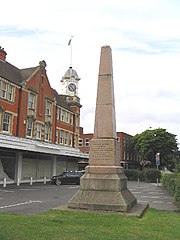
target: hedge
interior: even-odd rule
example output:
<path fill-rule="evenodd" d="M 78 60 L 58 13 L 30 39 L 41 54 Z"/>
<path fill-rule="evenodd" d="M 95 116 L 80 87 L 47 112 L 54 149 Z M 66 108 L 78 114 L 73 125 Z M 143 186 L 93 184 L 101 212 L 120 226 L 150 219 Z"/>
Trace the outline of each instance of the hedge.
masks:
<path fill-rule="evenodd" d="M 124 171 L 128 179 L 129 180 L 133 181 L 137 181 L 139 179 L 140 181 L 151 182 L 157 182 L 157 178 L 159 182 L 160 179 L 161 177 L 161 172 L 159 170 L 155 169 L 145 169 L 141 171 L 142 170 L 132 169 L 127 169 Z"/>
<path fill-rule="evenodd" d="M 178 202 L 180 205 L 180 173 L 170 173 L 172 174 L 167 173 L 165 174 L 163 174 L 161 181 L 164 188 L 171 192 L 171 193 L 173 196 L 176 202 Z"/>

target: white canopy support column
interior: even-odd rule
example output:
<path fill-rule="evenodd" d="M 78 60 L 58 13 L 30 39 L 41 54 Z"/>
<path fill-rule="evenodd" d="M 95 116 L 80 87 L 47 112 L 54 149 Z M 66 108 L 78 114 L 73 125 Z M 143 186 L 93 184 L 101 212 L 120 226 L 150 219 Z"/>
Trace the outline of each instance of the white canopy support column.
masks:
<path fill-rule="evenodd" d="M 18 151 L 16 154 L 16 163 L 15 178 L 15 182 L 19 184 L 20 182 L 21 184 L 22 172 L 22 154 L 23 156 L 22 152 Z"/>
<path fill-rule="evenodd" d="M 53 177 L 54 176 L 56 175 L 56 168 L 57 156 L 53 155 L 52 158 L 51 165 L 52 163 L 51 167 L 52 165 L 51 169 L 51 173 Z"/>

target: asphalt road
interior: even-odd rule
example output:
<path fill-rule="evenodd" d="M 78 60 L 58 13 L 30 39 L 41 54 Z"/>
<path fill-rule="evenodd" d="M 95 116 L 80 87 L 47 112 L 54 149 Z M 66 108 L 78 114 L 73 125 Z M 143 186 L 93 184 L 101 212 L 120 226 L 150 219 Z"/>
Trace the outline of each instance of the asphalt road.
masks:
<path fill-rule="evenodd" d="M 44 184 L 35 184 L 31 186 L 27 185 L 14 186 L 16 185 L 9 185 L 5 188 L 0 188 L 0 212 L 11 212 L 29 214 L 35 214 L 47 211 L 52 208 L 62 205 L 66 204 L 68 200 L 72 197 L 79 188 L 79 186 L 75 185 L 64 185 L 58 186 L 50 184 L 42 185 Z"/>
<path fill-rule="evenodd" d="M 31 186 L 23 184 L 19 186 L 13 185 L 8 185 L 5 189 L 1 184 L 0 189 L 0 212 L 9 212 L 25 214 L 36 214 L 48 211 L 50 209 L 57 207 L 61 205 L 65 205 L 68 201 L 76 192 L 80 187 L 76 185 L 62 185 L 58 186 L 50 184 L 37 183 Z M 149 203 L 150 208 L 155 208 L 163 210 L 174 211 L 178 208 L 174 205 L 173 200 L 170 194 L 156 184 L 143 183 L 133 182 L 128 182 L 128 187 L 131 192 L 136 196 L 139 203 Z"/>

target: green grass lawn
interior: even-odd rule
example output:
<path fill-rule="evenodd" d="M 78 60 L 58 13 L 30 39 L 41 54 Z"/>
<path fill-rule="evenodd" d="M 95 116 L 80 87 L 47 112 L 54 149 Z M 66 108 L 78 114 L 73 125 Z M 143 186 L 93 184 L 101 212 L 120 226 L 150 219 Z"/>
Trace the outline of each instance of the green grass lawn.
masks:
<path fill-rule="evenodd" d="M 49 212 L 37 215 L 24 215 L 8 213 L 0 213 L 0 240 L 74 240 L 115 240 L 117 239 L 128 240 L 180 240 L 180 214 L 178 213 L 169 212 L 152 209 L 148 209 L 143 218 L 127 217 L 114 214 L 101 214 L 82 212 L 50 210 Z"/>

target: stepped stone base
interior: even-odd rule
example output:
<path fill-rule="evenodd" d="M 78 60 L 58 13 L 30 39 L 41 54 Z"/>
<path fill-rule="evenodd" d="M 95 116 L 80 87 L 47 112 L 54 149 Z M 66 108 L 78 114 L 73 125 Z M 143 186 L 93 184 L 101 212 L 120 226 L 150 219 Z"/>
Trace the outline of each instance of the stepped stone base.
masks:
<path fill-rule="evenodd" d="M 80 189 L 69 201 L 67 207 L 77 209 L 100 210 L 113 211 L 117 212 L 120 211 L 125 212 L 130 210 L 137 202 L 136 198 L 134 196 L 127 188 L 127 179 L 125 175 L 121 169 L 120 173 L 90 173 L 87 171 L 81 179 L 80 185 Z"/>

